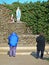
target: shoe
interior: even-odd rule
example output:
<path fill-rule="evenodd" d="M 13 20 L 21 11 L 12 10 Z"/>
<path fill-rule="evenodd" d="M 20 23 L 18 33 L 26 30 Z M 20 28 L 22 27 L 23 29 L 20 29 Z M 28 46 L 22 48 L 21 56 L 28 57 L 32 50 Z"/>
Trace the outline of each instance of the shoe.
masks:
<path fill-rule="evenodd" d="M 9 57 L 12 57 L 10 54 Z"/>
<path fill-rule="evenodd" d="M 40 59 L 43 59 L 43 57 L 40 57 Z"/>
<path fill-rule="evenodd" d="M 14 55 L 13 57 L 15 57 Z"/>

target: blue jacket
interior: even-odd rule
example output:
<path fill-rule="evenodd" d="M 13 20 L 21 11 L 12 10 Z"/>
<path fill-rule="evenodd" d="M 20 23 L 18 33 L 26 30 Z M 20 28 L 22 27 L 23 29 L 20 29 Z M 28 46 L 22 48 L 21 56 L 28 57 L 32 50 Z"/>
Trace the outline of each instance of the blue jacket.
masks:
<path fill-rule="evenodd" d="M 19 39 L 17 34 L 14 32 L 8 36 L 9 46 L 17 46 L 18 42 L 18 38 Z"/>

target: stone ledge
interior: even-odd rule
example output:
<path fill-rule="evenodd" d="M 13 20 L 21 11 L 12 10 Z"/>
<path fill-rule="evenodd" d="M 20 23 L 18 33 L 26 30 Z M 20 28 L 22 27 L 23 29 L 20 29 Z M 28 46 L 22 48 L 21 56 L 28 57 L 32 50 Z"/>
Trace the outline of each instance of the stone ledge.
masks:
<path fill-rule="evenodd" d="M 35 45 L 34 47 L 17 47 L 17 50 L 36 50 L 36 49 Z M 9 50 L 9 47 L 0 47 L 0 50 Z M 49 49 L 49 46 L 46 46 L 45 49 Z"/>
<path fill-rule="evenodd" d="M 31 55 L 33 53 L 31 52 L 24 52 L 22 53 L 21 51 L 20 53 L 16 53 L 16 55 Z M 7 55 L 7 52 L 0 52 L 0 54 Z M 45 53 L 44 51 L 44 55 L 47 55 L 46 51 Z M 49 56 L 49 51 L 48 54 Z"/>

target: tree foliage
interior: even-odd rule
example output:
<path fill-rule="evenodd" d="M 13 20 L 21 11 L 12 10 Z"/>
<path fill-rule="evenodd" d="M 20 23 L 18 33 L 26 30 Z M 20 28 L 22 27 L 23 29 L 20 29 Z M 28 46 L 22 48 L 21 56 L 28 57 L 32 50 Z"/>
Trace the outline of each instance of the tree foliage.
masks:
<path fill-rule="evenodd" d="M 24 4 L 17 2 L 12 3 L 11 5 L 6 5 L 8 4 L 4 5 L 11 10 L 13 11 L 11 13 L 15 14 L 13 15 L 16 16 L 15 13 L 18 6 L 20 7 L 22 13 L 21 20 L 21 21 L 26 22 L 26 25 L 31 29 L 33 34 L 37 34 L 41 32 L 43 32 L 45 36 L 47 42 L 48 40 L 49 42 L 49 0 L 46 2 L 44 2 L 40 3 L 42 2 L 38 2 L 32 3 L 33 2 L 28 3 L 24 3 Z"/>

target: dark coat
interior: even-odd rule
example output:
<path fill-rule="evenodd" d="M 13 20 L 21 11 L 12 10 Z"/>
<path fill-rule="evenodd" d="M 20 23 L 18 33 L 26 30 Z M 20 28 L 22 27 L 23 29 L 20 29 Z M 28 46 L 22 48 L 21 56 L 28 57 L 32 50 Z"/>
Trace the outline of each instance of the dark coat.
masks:
<path fill-rule="evenodd" d="M 44 36 L 40 35 L 36 38 L 37 46 L 37 50 L 41 50 L 44 51 L 45 47 L 45 40 Z"/>

